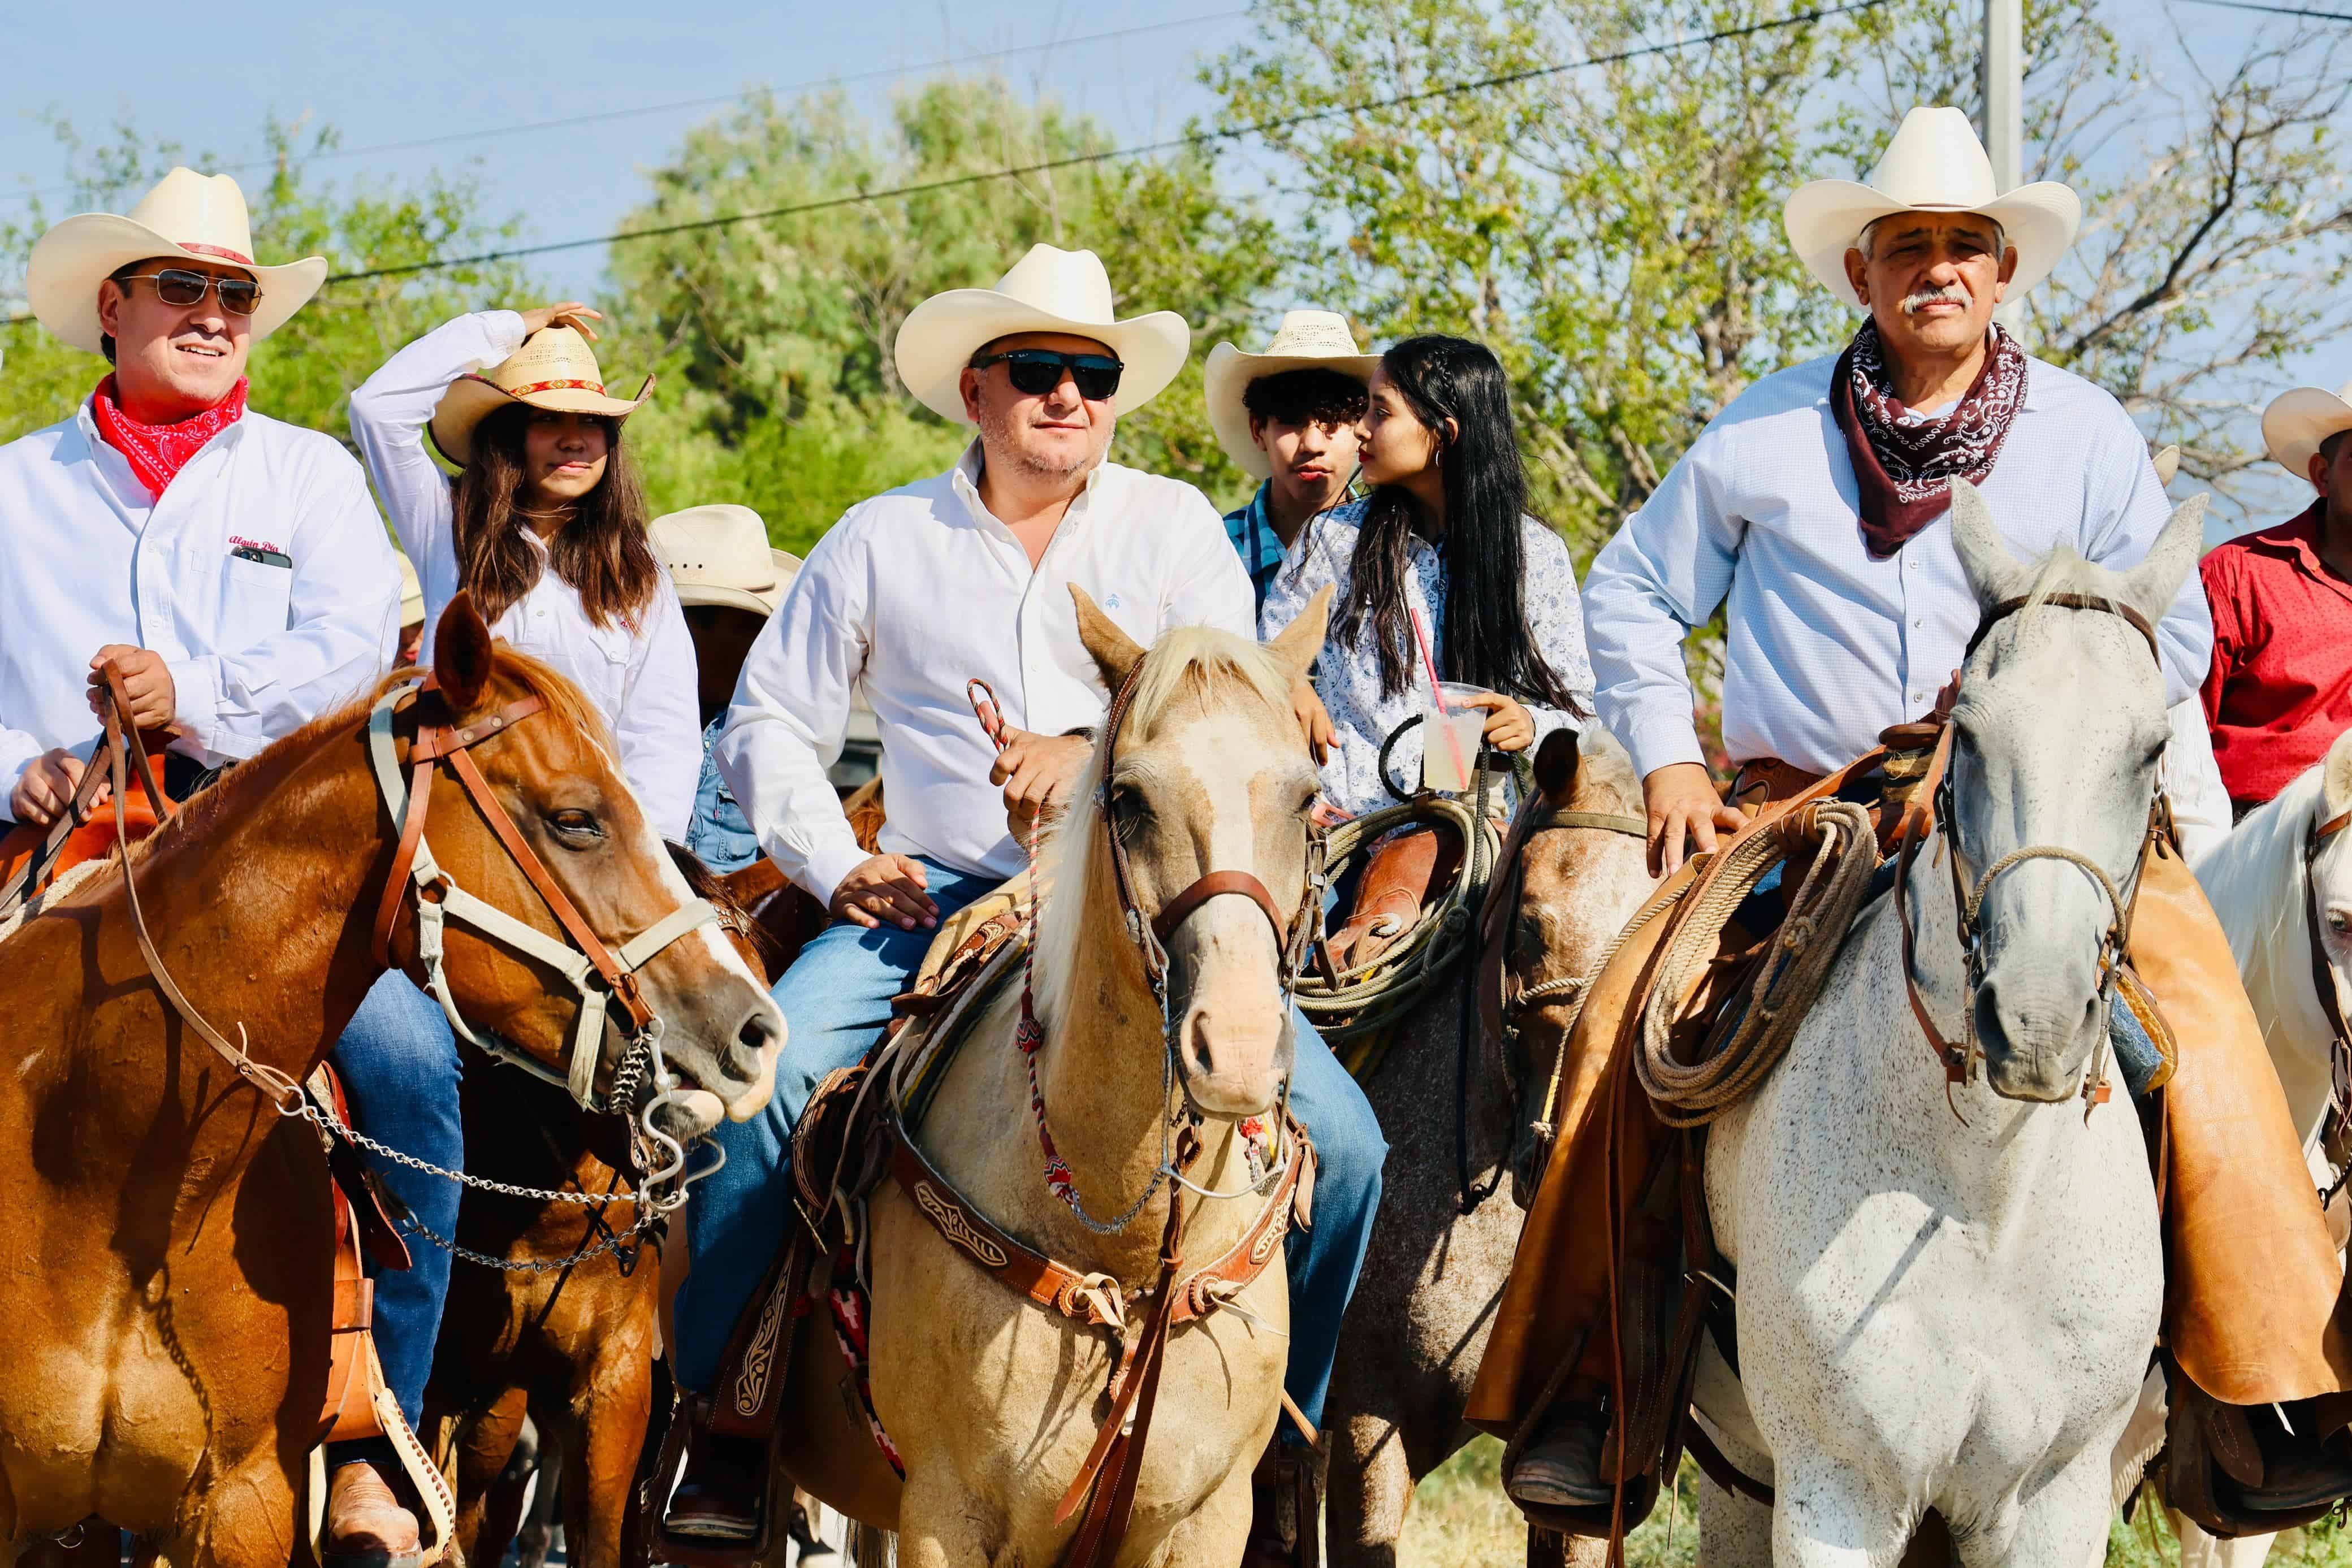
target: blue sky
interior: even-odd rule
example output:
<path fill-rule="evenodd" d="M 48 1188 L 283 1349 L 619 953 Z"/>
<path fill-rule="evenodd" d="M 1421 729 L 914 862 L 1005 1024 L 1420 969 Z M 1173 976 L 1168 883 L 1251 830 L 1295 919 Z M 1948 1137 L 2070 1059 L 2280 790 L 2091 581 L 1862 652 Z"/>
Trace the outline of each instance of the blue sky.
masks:
<path fill-rule="evenodd" d="M 1166 137 L 1216 106 L 1196 79 L 1199 64 L 1249 35 L 1242 0 L 1031 1 L 704 0 L 666 5 L 599 0 L 481 0 L 362 8 L 281 0 L 235 0 L 242 48 L 220 41 L 232 29 L 202 8 L 109 0 L 99 5 L 24 4 L 0 21 L 16 92 L 0 108 L 0 214 L 21 210 L 20 191 L 57 184 L 63 160 L 39 114 L 61 110 L 90 138 L 124 120 L 152 139 L 174 139 L 229 167 L 254 156 L 265 114 L 334 124 L 351 154 L 320 162 L 315 176 L 414 175 L 436 165 L 479 173 L 492 215 L 520 214 L 530 243 L 598 235 L 646 193 L 641 171 L 663 162 L 688 127 L 724 110 L 709 102 L 553 130 L 506 130 L 527 122 L 720 97 L 762 83 L 782 90 L 840 79 L 869 111 L 945 60 L 1013 51 L 970 64 L 1098 117 L 1125 145 Z M 2185 72 L 2174 28 L 2209 66 L 2239 58 L 2262 18 L 2184 0 L 2110 0 L 2109 9 L 2168 77 Z M 604 268 L 602 246 L 537 256 L 530 265 L 557 295 L 593 296 Z M 2352 370 L 2341 345 L 2297 371 L 2332 387 Z M 453 137 L 434 146 L 377 152 L 383 144 Z"/>

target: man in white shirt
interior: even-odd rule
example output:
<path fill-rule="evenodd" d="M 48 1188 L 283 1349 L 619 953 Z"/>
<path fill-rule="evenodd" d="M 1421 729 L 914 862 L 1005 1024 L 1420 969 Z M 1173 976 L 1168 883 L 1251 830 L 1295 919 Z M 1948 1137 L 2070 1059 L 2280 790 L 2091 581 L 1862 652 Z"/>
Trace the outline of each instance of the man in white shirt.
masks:
<path fill-rule="evenodd" d="M 2080 223 L 2074 193 L 2048 182 L 1997 195 L 1989 161 L 1959 110 L 1912 110 L 1869 182 L 1814 181 L 1788 203 L 1789 237 L 1817 278 L 1867 316 L 1846 350 L 1765 378 L 1718 415 L 1594 563 L 1584 590 L 1598 708 L 1643 770 L 1654 867 L 1668 873 L 1745 820 L 1717 793 L 1703 763 L 1682 656 L 1683 638 L 1728 600 L 1723 702 L 1725 744 L 1742 767 L 1734 799 L 1782 799 L 1868 751 L 1883 728 L 1928 716 L 1980 622 L 1947 525 L 1952 479 L 1979 486 L 2018 558 L 2034 559 L 2059 544 L 2120 570 L 2145 556 L 2171 514 L 2144 440 L 2113 395 L 2024 351 L 1990 322 L 1994 304 L 2048 275 Z M 2274 1076 L 2217 924 L 2178 856 L 2150 858 L 2139 879 L 2132 959 L 2179 1034 L 2184 1061 L 2170 1087 L 2168 1342 L 2181 1369 L 2175 1402 L 2226 1394 L 2241 1406 L 2307 1399 L 2352 1386 L 2327 1361 L 2340 1275 Z M 1592 1289 L 1612 1198 L 1571 1174 L 1600 1145 L 1570 1136 L 1536 1199 L 1466 1416 L 1490 1430 L 1513 1431 L 1559 1397 L 1506 1483 L 1519 1501 L 1605 1518 L 1612 1490 L 1602 1469 L 1612 1336 L 1604 1328 L 1572 1369 L 1559 1364 L 1574 1335 L 1606 1317 L 1606 1287 Z M 2239 1490 L 2249 1515 L 2306 1508 L 2352 1490 L 2346 1455 L 2265 1437 L 2263 1484 Z M 2194 573 L 2155 632 L 2171 704 L 2196 693 L 2210 653 L 2208 610 Z M 2236 1280 L 2214 1247 L 2189 1244 L 2203 1225 L 2234 1230 L 2241 1257 L 2294 1262 L 2273 1280 Z M 2175 724 L 2173 779 L 2211 776 L 2196 724 Z M 1643 1170 L 1654 1128 L 1643 1101 L 1615 1159 Z M 1624 1365 L 1640 1366 L 1658 1323 L 1623 1313 Z M 1576 1050 L 1609 1050 L 1618 1036 L 1598 1011 L 1579 1021 Z M 2296 1414 L 2294 1430 L 2326 1437 L 2340 1424 Z M 2176 935 L 2147 939 L 2160 907 Z M 1591 1127 L 1564 1107 L 1561 1126 Z"/>
<path fill-rule="evenodd" d="M 114 368 L 68 418 L 0 448 L 0 767 L 5 816 L 36 833 L 68 807 L 102 736 L 93 693 L 96 665 L 110 658 L 122 674 L 137 727 L 168 735 L 164 788 L 176 798 L 332 708 L 364 695 L 383 673 L 399 627 L 400 570 L 358 465 L 332 436 L 276 422 L 245 406 L 250 345 L 283 323 L 319 288 L 328 270 L 321 257 L 273 267 L 257 264 L 243 196 L 233 179 L 174 169 L 128 217 L 93 213 L 67 219 L 45 235 L 29 257 L 26 290 L 38 319 L 62 340 L 109 359 Z M 461 1155 L 454 1046 L 437 1009 L 396 973 L 381 981 L 335 1051 L 356 1113 L 375 1137 L 418 1156 L 453 1166 Z M 330 1558 L 415 1551 L 417 1525 L 385 1480 L 399 1469 L 387 1445 L 339 1445 L 326 1519 Z M 420 1247 L 416 1268 L 379 1281 L 374 1331 L 387 1381 L 415 1424 L 448 1278 L 448 1255 Z M 450 1234 L 457 1188 L 428 1180 L 394 1184 L 421 1216 Z M 84 858 L 111 843 L 110 813 L 75 833 Z"/>
<path fill-rule="evenodd" d="M 856 506 L 819 541 L 747 659 L 715 758 L 767 854 L 837 916 L 776 986 L 791 1030 L 771 1111 L 719 1134 L 729 1158 L 688 1207 L 694 1269 L 677 1303 L 676 1372 L 688 1389 L 709 1389 L 727 1338 L 786 1234 L 789 1130 L 822 1076 L 865 1055 L 943 917 L 1024 869 L 1024 844 L 1007 831 L 1008 811 L 1025 821 L 1072 778 L 1089 754 L 1109 700 L 1078 637 L 1069 584 L 1077 583 L 1139 644 L 1186 623 L 1254 635 L 1253 591 L 1213 507 L 1196 488 L 1105 462 L 1115 419 L 1157 393 L 1183 366 L 1190 334 L 1172 313 L 1114 321 L 1109 284 L 1096 256 L 1037 246 L 992 289 L 959 289 L 923 302 L 904 323 L 895 350 L 901 379 L 926 405 L 980 432 L 953 469 Z M 1293 1250 L 1292 1396 L 1311 1421 L 1319 1408 L 1343 1312 L 1376 1207 L 1385 1146 L 1363 1095 L 1301 1019 L 1291 1104 L 1313 1133 L 1321 1159 L 1313 1233 Z M 758 1457 L 705 1432 L 667 1515 L 672 1531 L 741 1541 L 757 1530 Z M 887 821 L 877 855 L 857 847 L 824 773 L 842 745 L 853 689 L 861 687 L 879 722 Z M 1001 757 L 970 710 L 965 683 L 977 677 L 992 686 L 1007 726 Z"/>

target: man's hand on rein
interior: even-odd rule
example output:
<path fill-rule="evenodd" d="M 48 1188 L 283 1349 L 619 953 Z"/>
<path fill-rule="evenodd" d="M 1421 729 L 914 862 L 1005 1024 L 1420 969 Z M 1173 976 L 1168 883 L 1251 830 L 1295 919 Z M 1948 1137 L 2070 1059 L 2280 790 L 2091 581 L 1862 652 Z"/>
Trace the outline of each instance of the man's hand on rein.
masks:
<path fill-rule="evenodd" d="M 1007 727 L 1003 730 L 1003 745 L 989 774 L 991 782 L 1002 786 L 1011 830 L 1025 842 L 1038 818 L 1063 793 L 1086 765 L 1095 743 L 1089 735 L 1047 736 Z"/>
<path fill-rule="evenodd" d="M 128 727 L 134 730 L 164 729 L 176 718 L 176 691 L 173 678 L 161 653 L 131 645 L 114 644 L 102 647 L 90 660 L 89 703 L 93 713 L 102 716 L 101 698 L 105 688 L 102 667 L 110 659 L 114 663 L 130 705 L 130 713 L 122 716 Z"/>
<path fill-rule="evenodd" d="M 10 794 L 7 814 L 11 821 L 46 828 L 68 807 L 87 768 L 85 763 L 68 749 L 56 748 L 27 764 Z M 102 804 L 108 798 L 110 785 L 101 783 L 91 805 Z"/>

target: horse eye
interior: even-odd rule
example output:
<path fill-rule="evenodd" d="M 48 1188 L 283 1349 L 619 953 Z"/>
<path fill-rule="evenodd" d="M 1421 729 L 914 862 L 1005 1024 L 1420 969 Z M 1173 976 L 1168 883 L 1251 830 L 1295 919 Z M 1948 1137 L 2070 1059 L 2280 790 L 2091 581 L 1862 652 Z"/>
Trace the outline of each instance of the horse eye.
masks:
<path fill-rule="evenodd" d="M 2352 936 L 2352 915 L 2338 909 L 2330 909 L 2326 914 L 2326 922 L 2331 932 L 2339 936 Z"/>
<path fill-rule="evenodd" d="M 591 840 L 602 837 L 601 828 L 595 817 L 586 810 L 573 809 L 556 811 L 547 819 L 550 826 L 561 836 L 575 840 Z"/>

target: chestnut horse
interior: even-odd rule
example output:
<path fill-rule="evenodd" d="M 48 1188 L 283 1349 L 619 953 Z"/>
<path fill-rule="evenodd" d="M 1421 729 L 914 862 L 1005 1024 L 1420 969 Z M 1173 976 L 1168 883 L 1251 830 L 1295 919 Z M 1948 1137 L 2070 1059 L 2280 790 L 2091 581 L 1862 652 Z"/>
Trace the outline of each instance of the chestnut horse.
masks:
<path fill-rule="evenodd" d="M 0 941 L 0 1010 L 12 1024 L 0 1053 L 0 1167 L 13 1178 L 11 1268 L 0 1274 L 0 1315 L 14 1341 L 0 1383 L 0 1535 L 10 1555 L 93 1514 L 138 1533 L 178 1567 L 284 1565 L 301 1536 L 297 1503 L 328 1380 L 332 1224 L 320 1138 L 248 1085 L 245 1071 L 302 1078 L 326 1054 L 380 973 L 371 936 L 397 843 L 368 748 L 372 713 L 404 676 L 272 746 L 189 804 L 128 857 L 160 960 L 195 1008 L 244 1041 L 251 1068 L 233 1071 L 174 1009 L 140 954 L 122 871 L 96 872 Z M 463 594 L 444 613 L 434 649 L 439 695 L 408 700 L 392 716 L 392 747 L 405 766 L 423 709 L 457 726 L 507 715 L 468 754 L 543 877 L 609 946 L 679 916 L 692 899 L 614 765 L 611 742 L 573 688 L 544 665 L 493 646 L 479 615 Z M 663 1022 L 662 1050 L 687 1086 L 665 1100 L 662 1129 L 680 1139 L 765 1103 L 783 1023 L 735 950 L 705 925 L 635 969 L 637 1001 Z M 582 1002 L 544 959 L 525 958 L 453 919 L 444 964 L 449 997 L 465 1019 L 553 1070 L 564 1067 Z M 440 768 L 431 788 L 429 847 L 451 883 L 561 948 L 562 925 L 459 780 Z M 394 904 L 390 954 L 414 978 L 425 976 L 414 899 Z M 631 1041 L 613 1018 L 598 1037 L 595 1083 L 609 1086 Z"/>

